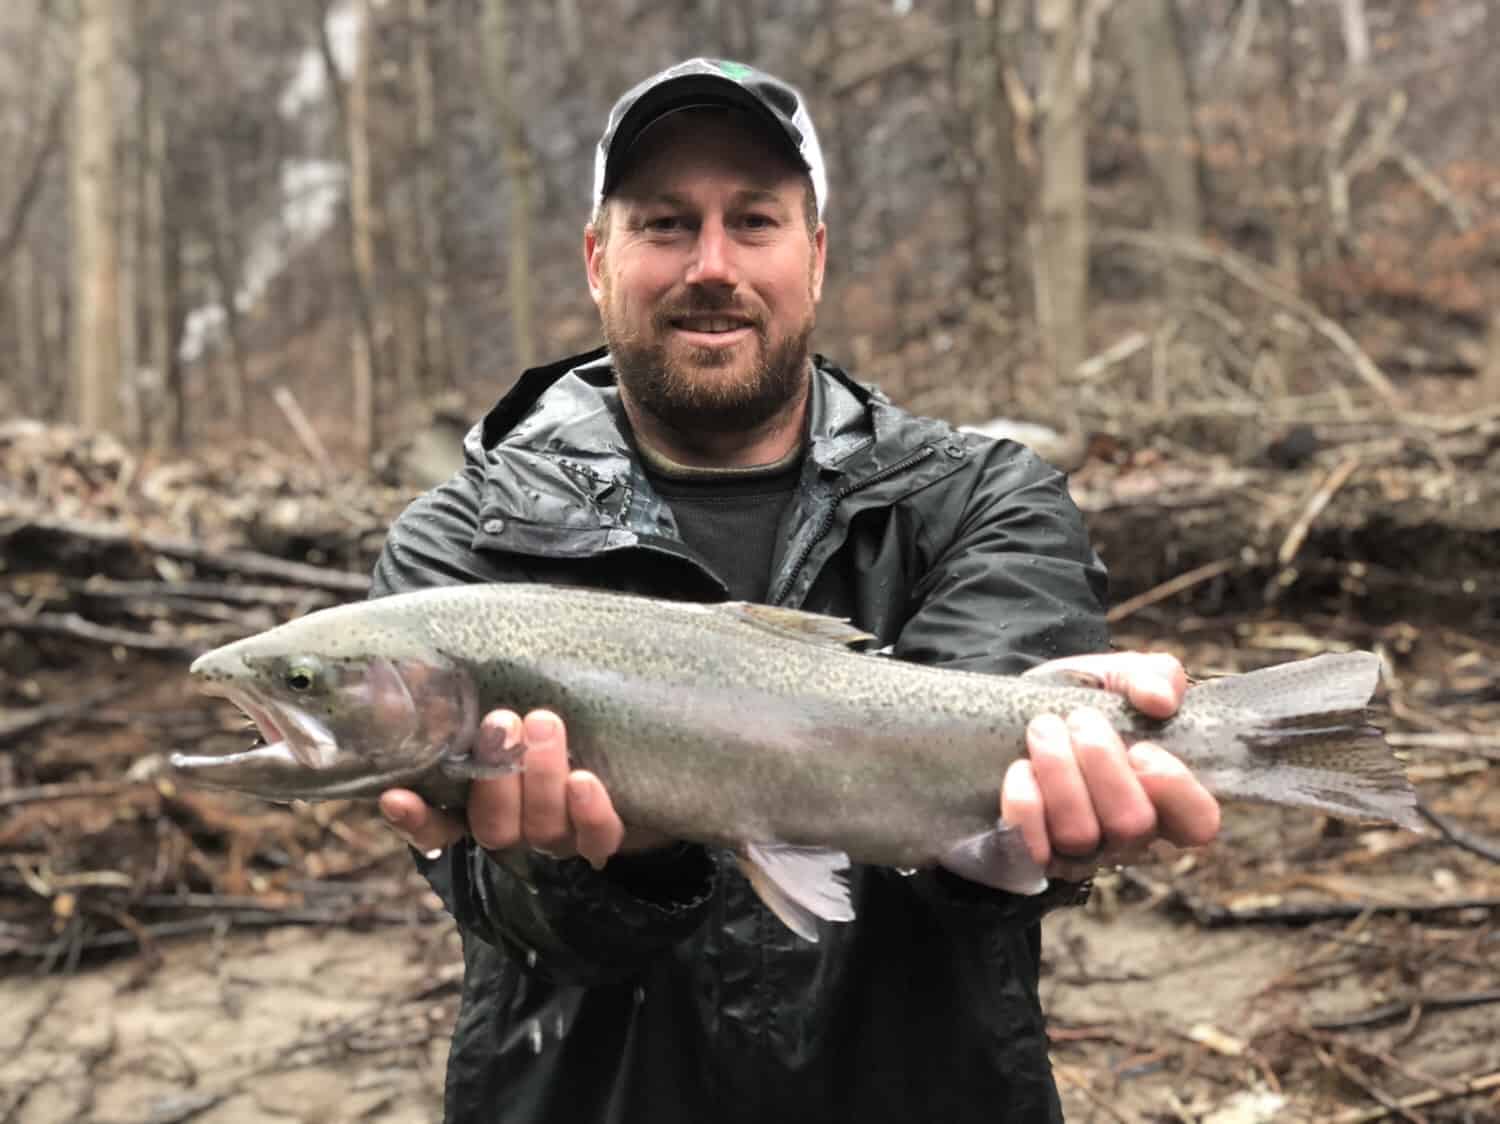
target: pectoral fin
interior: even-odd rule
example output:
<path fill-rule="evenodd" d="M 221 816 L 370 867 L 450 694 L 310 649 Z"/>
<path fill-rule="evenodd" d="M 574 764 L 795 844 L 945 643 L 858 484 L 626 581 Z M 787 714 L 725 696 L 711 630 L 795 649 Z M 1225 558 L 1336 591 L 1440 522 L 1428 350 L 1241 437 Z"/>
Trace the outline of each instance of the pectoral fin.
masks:
<path fill-rule="evenodd" d="M 972 881 L 1015 894 L 1034 895 L 1046 889 L 1048 882 L 1044 871 L 1035 862 L 1026 846 L 1021 830 L 998 820 L 994 828 L 960 840 L 949 848 L 939 860 L 940 865 L 955 874 Z"/>
<path fill-rule="evenodd" d="M 769 843 L 765 844 L 747 843 L 739 852 L 739 862 L 752 886 L 765 905 L 795 933 L 812 943 L 819 942 L 817 920 L 848 921 L 855 919 L 855 913 L 849 898 L 849 887 L 841 872 L 849 867 L 849 858 L 842 851 Z"/>

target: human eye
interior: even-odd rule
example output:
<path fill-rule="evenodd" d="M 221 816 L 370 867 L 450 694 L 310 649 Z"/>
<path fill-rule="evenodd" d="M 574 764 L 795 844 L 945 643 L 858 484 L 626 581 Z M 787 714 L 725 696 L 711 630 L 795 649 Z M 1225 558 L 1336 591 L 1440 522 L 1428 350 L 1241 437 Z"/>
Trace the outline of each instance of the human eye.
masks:
<path fill-rule="evenodd" d="M 687 229 L 687 223 L 681 215 L 675 214 L 660 214 L 645 217 L 641 224 L 642 229 L 650 234 L 665 235 L 674 234 Z"/>
<path fill-rule="evenodd" d="M 769 213 L 758 211 L 748 211 L 740 217 L 740 226 L 748 231 L 761 232 L 773 230 L 779 225 L 777 218 Z"/>

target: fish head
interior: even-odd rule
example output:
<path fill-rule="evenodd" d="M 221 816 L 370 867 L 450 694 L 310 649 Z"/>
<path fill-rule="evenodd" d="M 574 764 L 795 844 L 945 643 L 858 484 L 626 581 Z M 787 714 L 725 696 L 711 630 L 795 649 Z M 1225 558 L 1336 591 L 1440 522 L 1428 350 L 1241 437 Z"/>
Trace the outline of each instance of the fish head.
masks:
<path fill-rule="evenodd" d="M 172 768 L 196 782 L 247 792 L 273 800 L 369 796 L 417 777 L 451 757 L 466 753 L 475 736 L 479 717 L 477 691 L 469 671 L 436 651 L 417 644 L 404 648 L 389 643 L 362 645 L 346 632 L 336 644 L 314 627 L 314 615 L 203 654 L 191 665 L 190 674 L 203 692 L 228 698 L 254 722 L 264 743 L 242 753 L 222 755 L 172 755 Z"/>

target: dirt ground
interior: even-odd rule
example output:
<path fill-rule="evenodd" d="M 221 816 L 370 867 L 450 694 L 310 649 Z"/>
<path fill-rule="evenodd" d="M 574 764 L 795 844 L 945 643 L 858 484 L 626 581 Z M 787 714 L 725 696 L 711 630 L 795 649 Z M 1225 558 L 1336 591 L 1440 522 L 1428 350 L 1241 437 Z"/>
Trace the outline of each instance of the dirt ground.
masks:
<path fill-rule="evenodd" d="M 1390 1096 L 1500 1069 L 1494 1006 L 1422 1010 L 1385 1025 L 1326 1032 L 1322 1045 L 1285 1029 L 1366 1010 L 1416 989 L 1493 988 L 1500 973 L 1500 941 L 1481 913 L 1417 930 L 1397 918 L 1366 917 L 1304 926 L 1252 925 L 1210 928 L 1141 897 L 1136 880 L 1107 879 L 1090 908 L 1058 912 L 1048 919 L 1043 992 L 1055 1039 L 1053 1058 L 1071 1123 L 1177 1121 L 1211 1124 L 1338 1120 L 1340 1112 L 1376 1103 L 1355 1077 Z M 367 931 L 296 926 L 164 942 L 158 964 L 139 954 L 68 976 L 10 975 L 0 981 L 0 1118 L 6 1124 L 175 1124 L 406 1123 L 439 1120 L 443 1074 L 459 979 L 457 937 L 447 920 Z M 1379 884 L 1386 894 L 1408 894 L 1457 877 L 1430 843 L 1391 846 L 1396 832 L 1370 832 L 1359 845 L 1377 855 L 1355 882 L 1341 874 L 1346 896 Z M 1229 851 L 1279 836 L 1299 854 L 1312 837 L 1305 818 L 1293 822 L 1274 810 L 1235 808 L 1218 847 Z M 1440 1105 L 1417 1120 L 1500 1120 L 1500 1103 L 1491 1094 Z M 1184 873 L 1184 863 L 1213 866 L 1216 849 L 1195 857 L 1165 856 L 1131 869 L 1147 883 Z M 1424 974 L 1437 970 L 1406 945 L 1443 943 L 1454 979 L 1411 979 L 1414 956 Z M 1353 1079 L 1337 1073 L 1335 1061 L 1384 1054 L 1392 1064 L 1350 1064 Z"/>

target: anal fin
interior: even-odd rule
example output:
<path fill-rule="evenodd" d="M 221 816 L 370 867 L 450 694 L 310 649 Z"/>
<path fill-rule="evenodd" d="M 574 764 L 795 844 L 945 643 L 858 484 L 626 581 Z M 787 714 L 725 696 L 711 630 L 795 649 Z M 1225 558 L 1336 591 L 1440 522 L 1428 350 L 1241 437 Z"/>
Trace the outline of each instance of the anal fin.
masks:
<path fill-rule="evenodd" d="M 951 846 L 938 861 L 941 866 L 963 878 L 997 889 L 1020 895 L 1034 895 L 1047 889 L 1048 881 L 1044 871 L 1036 863 L 1026 846 L 1021 830 L 998 820 L 995 827 L 960 840 Z"/>
<path fill-rule="evenodd" d="M 856 916 L 849 897 L 849 887 L 841 872 L 849 867 L 848 855 L 836 850 L 771 843 L 746 843 L 738 853 L 740 865 L 760 899 L 791 930 L 810 942 L 817 943 L 819 939 L 817 920 L 850 921 Z"/>

